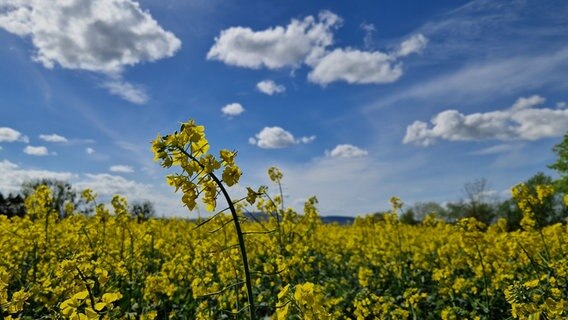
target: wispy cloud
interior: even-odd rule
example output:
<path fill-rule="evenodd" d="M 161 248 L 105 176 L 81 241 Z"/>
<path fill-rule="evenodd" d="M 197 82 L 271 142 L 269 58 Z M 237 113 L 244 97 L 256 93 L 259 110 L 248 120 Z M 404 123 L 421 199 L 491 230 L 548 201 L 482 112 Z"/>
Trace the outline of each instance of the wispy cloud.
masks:
<path fill-rule="evenodd" d="M 120 97 L 125 100 L 135 104 L 144 104 L 148 102 L 150 98 L 146 91 L 142 86 L 127 82 L 119 78 L 111 78 L 104 81 L 101 86 L 105 88 L 112 94 Z"/>
<path fill-rule="evenodd" d="M 426 46 L 429 40 L 422 34 L 416 34 L 401 43 L 399 49 L 395 55 L 399 57 L 403 57 L 412 54 L 421 52 Z"/>
<path fill-rule="evenodd" d="M 524 144 L 520 143 L 506 143 L 504 144 L 499 144 L 495 145 L 482 149 L 474 151 L 469 154 L 473 155 L 495 155 L 516 152 L 520 150 L 524 147 Z"/>
<path fill-rule="evenodd" d="M 462 6 L 439 16 L 411 32 L 415 34 L 422 34 L 428 38 L 428 47 L 420 59 L 413 60 L 414 63 L 435 67 L 436 73 L 419 75 L 411 84 L 400 88 L 367 105 L 364 110 L 369 111 L 402 103 L 418 102 L 451 104 L 465 101 L 476 103 L 491 101 L 504 95 L 523 95 L 544 88 L 552 90 L 564 90 L 568 85 L 564 79 L 568 69 L 568 47 L 564 40 L 568 30 L 566 16 L 568 12 L 568 4 L 550 0 L 507 1 L 473 0 Z"/>
<path fill-rule="evenodd" d="M 373 47 L 374 45 L 374 35 L 376 32 L 376 28 L 373 24 L 369 23 L 361 23 L 360 27 L 365 31 L 365 35 L 363 40 L 364 42 L 364 47 L 368 49 Z"/>
<path fill-rule="evenodd" d="M 0 163 L 0 192 L 4 193 L 15 192 L 19 191 L 21 186 L 24 182 L 36 179 L 46 179 L 69 180 L 77 177 L 77 175 L 69 172 L 62 172 L 45 170 L 27 169 L 22 168 L 18 165 L 7 160 L 2 160 Z"/>
<path fill-rule="evenodd" d="M 130 166 L 124 165 L 114 165 L 109 168 L 109 169 L 111 172 L 122 173 L 132 173 L 134 172 L 134 168 Z"/>
<path fill-rule="evenodd" d="M 509 57 L 521 52 L 525 55 L 534 55 L 540 52 L 549 52 L 556 50 L 565 45 L 564 37 L 568 31 L 568 27 L 566 23 L 567 3 L 549 0 L 503 1 L 479 0 L 472 0 L 462 6 L 438 16 L 417 29 L 413 32 L 425 34 L 430 40 L 427 59 L 421 62 L 427 64 L 438 64 L 450 60 L 467 62 L 472 57 L 495 60 Z"/>
<path fill-rule="evenodd" d="M 405 101 L 427 101 L 431 103 L 439 103 L 450 104 L 464 101 L 475 102 L 482 102 L 490 100 L 505 92 L 509 94 L 534 90 L 545 87 L 552 88 L 564 88 L 568 84 L 563 80 L 568 69 L 568 47 L 556 51 L 524 56 L 518 56 L 505 59 L 494 60 L 487 62 L 476 62 L 457 71 L 450 71 L 443 75 L 431 78 L 382 98 L 365 107 L 365 111 L 370 111 L 390 106 Z"/>

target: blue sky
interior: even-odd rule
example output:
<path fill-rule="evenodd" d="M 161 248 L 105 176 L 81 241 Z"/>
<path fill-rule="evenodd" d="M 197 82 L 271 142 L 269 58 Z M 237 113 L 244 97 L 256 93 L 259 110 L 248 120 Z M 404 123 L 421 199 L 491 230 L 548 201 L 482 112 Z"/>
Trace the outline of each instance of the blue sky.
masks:
<path fill-rule="evenodd" d="M 52 2 L 40 0 L 0 0 L 0 192 L 14 192 L 27 179 L 41 177 L 67 179 L 79 188 L 92 187 L 104 198 L 118 192 L 133 200 L 153 200 L 160 215 L 196 216 L 181 208 L 179 197 L 165 183 L 165 171 L 153 162 L 149 146 L 156 134 L 174 130 L 179 122 L 192 118 L 204 125 L 213 149 L 236 149 L 244 175 L 233 191 L 238 196 L 246 186 L 269 184 L 265 171 L 274 164 L 283 170 L 286 204 L 300 209 L 306 198 L 317 194 L 322 215 L 357 215 L 385 209 L 391 196 L 398 195 L 408 204 L 421 201 L 455 201 L 461 198 L 464 183 L 487 177 L 493 191 L 504 199 L 510 187 L 540 171 L 553 175 L 546 166 L 555 160 L 551 149 L 568 130 L 568 40 L 568 3 L 561 1 L 359 1 L 355 3 L 320 1 L 205 1 L 63 0 Z"/>

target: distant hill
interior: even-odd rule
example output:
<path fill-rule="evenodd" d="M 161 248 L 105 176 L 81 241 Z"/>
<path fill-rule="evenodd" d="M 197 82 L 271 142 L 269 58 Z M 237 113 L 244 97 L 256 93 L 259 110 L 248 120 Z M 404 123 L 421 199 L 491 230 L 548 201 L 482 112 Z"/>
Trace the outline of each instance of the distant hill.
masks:
<path fill-rule="evenodd" d="M 322 216 L 321 219 L 323 223 L 327 224 L 336 223 L 342 225 L 348 225 L 353 223 L 355 219 L 354 217 L 342 216 Z M 250 221 L 256 221 L 260 222 L 267 221 L 270 217 L 270 215 L 260 212 L 244 212 L 244 216 L 250 219 Z M 195 220 L 194 218 L 190 220 Z"/>
<path fill-rule="evenodd" d="M 342 216 L 323 216 L 321 217 L 320 217 L 323 223 L 328 224 L 333 223 L 337 223 L 342 225 L 346 225 L 351 224 L 353 223 L 355 219 L 354 217 Z M 258 212 L 246 212 L 245 216 L 253 218 L 255 218 L 251 220 L 262 221 L 266 221 L 270 216 L 264 213 Z"/>
<path fill-rule="evenodd" d="M 342 225 L 346 225 L 351 224 L 353 223 L 355 219 L 354 217 L 342 216 L 324 216 L 320 218 L 322 219 L 322 221 L 327 224 L 332 223 L 337 223 Z"/>

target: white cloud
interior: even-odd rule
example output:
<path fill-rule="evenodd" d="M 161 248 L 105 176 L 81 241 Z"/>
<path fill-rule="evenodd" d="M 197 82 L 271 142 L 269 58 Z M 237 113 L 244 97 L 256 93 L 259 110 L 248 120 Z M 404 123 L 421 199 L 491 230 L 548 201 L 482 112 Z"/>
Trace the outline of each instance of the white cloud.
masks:
<path fill-rule="evenodd" d="M 424 122 L 416 121 L 407 128 L 403 143 L 412 143 L 423 146 L 428 146 L 434 143 L 439 139 L 454 141 L 481 140 L 491 139 L 502 140 L 537 140 L 543 138 L 560 136 L 564 134 L 568 127 L 568 109 L 534 108 L 538 105 L 544 103 L 544 99 L 536 95 L 528 98 L 519 98 L 511 108 L 507 109 L 482 113 L 475 113 L 467 115 L 461 113 L 456 110 L 446 110 L 433 117 L 431 121 L 431 126 Z"/>
<path fill-rule="evenodd" d="M 288 147 L 297 144 L 303 143 L 305 144 L 315 140 L 316 136 L 302 137 L 296 140 L 291 133 L 279 127 L 264 127 L 259 133 L 255 135 L 255 138 L 249 138 L 249 143 L 254 144 L 261 148 L 269 149 L 282 148 Z"/>
<path fill-rule="evenodd" d="M 11 128 L 5 127 L 0 127 L 0 142 L 16 142 L 16 141 L 20 142 L 29 143 L 29 138 L 18 131 Z"/>
<path fill-rule="evenodd" d="M 154 186 L 149 184 L 145 184 L 130 180 L 123 177 L 109 174 L 88 174 L 80 175 L 67 172 L 61 172 L 42 170 L 28 169 L 22 168 L 6 159 L 0 162 L 0 192 L 5 194 L 18 192 L 22 184 L 27 181 L 41 179 L 55 179 L 71 182 L 77 190 L 82 190 L 86 188 L 91 188 L 101 197 L 103 202 L 108 201 L 112 195 L 119 194 L 125 196 L 129 202 L 145 200 L 149 200 L 155 203 L 157 214 L 170 216 L 174 215 L 185 216 L 188 210 L 183 208 L 178 195 L 174 194 L 171 189 L 166 186 Z"/>
<path fill-rule="evenodd" d="M 179 194 L 174 194 L 170 188 L 164 188 L 148 184 L 141 183 L 118 176 L 110 174 L 86 174 L 81 176 L 81 179 L 73 184 L 80 190 L 89 188 L 96 192 L 104 201 L 108 201 L 109 198 L 115 195 L 122 195 L 130 202 L 148 200 L 155 204 L 156 208 L 156 214 L 159 216 L 185 216 L 188 210 L 182 206 Z"/>
<path fill-rule="evenodd" d="M 215 43 L 207 54 L 207 60 L 220 60 L 227 64 L 242 67 L 257 69 L 263 67 L 274 69 L 286 67 L 298 67 L 304 62 L 315 59 L 323 53 L 327 47 L 333 44 L 333 29 L 341 26 L 341 19 L 336 15 L 328 11 L 323 11 L 315 18 L 309 15 L 302 20 L 293 19 L 286 27 L 278 26 L 260 31 L 255 31 L 245 27 L 234 27 L 221 31 L 220 36 L 215 38 Z"/>
<path fill-rule="evenodd" d="M 2 161 L 0 161 L 0 192 L 6 193 L 19 191 L 22 184 L 24 182 L 36 179 L 47 179 L 68 180 L 77 176 L 68 172 L 57 172 L 42 170 L 26 170 L 22 169 L 17 165 L 7 160 Z"/>
<path fill-rule="evenodd" d="M 91 148 L 92 147 L 87 147 L 85 151 L 86 153 L 90 155 L 95 153 L 96 152 L 95 149 Z"/>
<path fill-rule="evenodd" d="M 351 158 L 362 157 L 368 155 L 368 151 L 365 150 L 355 146 L 348 144 L 340 144 L 330 151 L 326 151 L 326 155 L 333 158 Z"/>
<path fill-rule="evenodd" d="M 107 73 L 120 73 L 125 66 L 137 64 L 146 61 L 152 61 L 171 56 L 180 48 L 181 42 L 170 32 L 164 30 L 152 17 L 149 12 L 141 9 L 139 3 L 131 0 L 78 0 L 74 1 L 14 0 L 4 0 L 1 4 L 0 26 L 10 32 L 23 37 L 29 35 L 36 49 L 33 59 L 41 63 L 47 68 L 52 68 L 57 64 L 64 68 L 86 70 Z"/>
<path fill-rule="evenodd" d="M 79 0 L 71 1 L 17 0 L 2 0 L 0 4 L 0 27 L 18 36 L 30 38 L 35 48 L 32 59 L 50 69 L 57 65 L 66 69 L 86 70 L 111 75 L 110 80 L 102 85 L 112 93 L 134 103 L 145 103 L 149 98 L 141 88 L 123 81 L 116 80 L 116 76 L 121 74 L 126 67 L 145 62 L 149 62 L 172 56 L 181 46 L 181 41 L 172 33 L 163 29 L 153 18 L 148 11 L 142 9 L 137 1 L 129 0 Z"/>
<path fill-rule="evenodd" d="M 49 154 L 48 149 L 44 146 L 26 146 L 24 149 L 24 153 L 29 154 L 27 155 L 41 156 L 45 156 Z"/>
<path fill-rule="evenodd" d="M 372 157 L 342 158 L 319 157 L 306 162 L 293 164 L 279 163 L 272 163 L 264 165 L 255 164 L 247 178 L 256 180 L 249 183 L 251 185 L 260 185 L 269 183 L 265 169 L 274 164 L 280 167 L 284 175 L 283 182 L 284 193 L 289 196 L 284 199 L 286 207 L 292 206 L 301 212 L 303 205 L 300 199 L 306 199 L 315 195 L 319 201 L 318 207 L 323 215 L 344 215 L 355 216 L 356 214 L 371 213 L 388 206 L 388 199 L 398 188 L 393 184 L 397 179 L 383 177 L 401 169 L 397 167 L 393 169 L 393 164 L 380 163 L 373 161 Z M 394 165 L 398 166 L 408 159 Z"/>
<path fill-rule="evenodd" d="M 111 196 L 117 194 L 123 195 L 129 198 L 128 194 L 134 198 L 144 198 L 144 194 L 148 195 L 152 193 L 150 185 L 143 184 L 127 179 L 123 177 L 109 174 L 85 174 L 86 179 L 84 179 L 76 184 L 79 189 L 91 188 L 100 195 Z"/>
<path fill-rule="evenodd" d="M 274 81 L 270 80 L 265 80 L 260 82 L 256 84 L 256 86 L 259 91 L 268 95 L 272 95 L 276 93 L 282 93 L 286 90 L 285 86 L 277 84 Z"/>
<path fill-rule="evenodd" d="M 312 65 L 313 69 L 308 75 L 308 79 L 312 82 L 324 85 L 337 81 L 342 81 L 352 84 L 376 84 L 391 83 L 396 81 L 403 75 L 402 63 L 398 58 L 419 52 L 427 45 L 427 39 L 422 34 L 418 34 L 403 42 L 398 52 L 390 53 L 384 53 L 380 51 L 366 51 L 350 48 L 339 48 L 327 53 L 314 63 Z"/>
<path fill-rule="evenodd" d="M 567 107 L 568 106 L 567 102 L 563 101 L 558 102 L 556 103 L 556 107 L 562 109 Z"/>
<path fill-rule="evenodd" d="M 398 52 L 386 53 L 378 51 L 365 51 L 349 48 L 338 48 L 330 52 L 327 48 L 334 44 L 333 31 L 341 25 L 342 21 L 340 17 L 328 11 L 324 11 L 316 18 L 309 16 L 301 20 L 294 20 L 286 27 L 279 26 L 261 31 L 254 31 L 250 28 L 240 27 L 232 27 L 221 32 L 220 36 L 215 39 L 215 43 L 208 53 L 206 58 L 222 61 L 226 64 L 257 69 L 263 67 L 274 69 L 286 67 L 298 68 L 304 63 L 313 69 L 307 77 L 310 81 L 323 85 L 337 81 L 344 81 L 351 84 L 390 83 L 399 79 L 403 72 L 401 62 L 396 59 L 422 50 L 427 45 L 427 38 L 420 33 L 403 42 Z M 374 26 L 365 24 L 361 26 L 366 30 L 368 35 L 374 30 Z M 367 47 L 369 41 L 366 36 Z"/>
<path fill-rule="evenodd" d="M 125 165 L 114 165 L 109 168 L 109 169 L 111 172 L 124 173 L 133 173 L 134 171 L 133 167 Z"/>
<path fill-rule="evenodd" d="M 421 34 L 417 34 L 406 40 L 402 42 L 398 51 L 396 55 L 400 57 L 407 56 L 414 53 L 420 53 L 426 46 L 428 42 L 427 38 Z"/>
<path fill-rule="evenodd" d="M 344 81 L 353 84 L 390 83 L 399 79 L 403 72 L 401 64 L 396 62 L 394 57 L 378 51 L 370 52 L 348 48 L 346 49 L 336 49 L 326 55 L 320 60 L 315 65 L 313 69 L 308 75 L 308 79 L 312 82 L 324 85 L 337 81 Z"/>
<path fill-rule="evenodd" d="M 239 103 L 232 103 L 224 106 L 221 110 L 224 115 L 231 117 L 236 116 L 242 114 L 245 110 L 241 104 Z"/>
<path fill-rule="evenodd" d="M 287 147 L 292 145 L 296 142 L 293 135 L 289 132 L 279 127 L 264 127 L 259 133 L 255 135 L 256 139 L 248 140 L 251 142 L 262 148 L 282 148 Z"/>
<path fill-rule="evenodd" d="M 143 87 L 139 85 L 134 84 L 124 81 L 119 78 L 111 79 L 103 82 L 101 86 L 105 88 L 112 94 L 120 97 L 125 100 L 135 104 L 144 104 L 148 102 L 150 98 Z"/>
<path fill-rule="evenodd" d="M 42 134 L 38 136 L 40 139 L 45 141 L 48 142 L 52 142 L 63 143 L 68 142 L 68 139 L 62 136 L 55 134 L 49 134 L 51 135 L 46 134 Z"/>

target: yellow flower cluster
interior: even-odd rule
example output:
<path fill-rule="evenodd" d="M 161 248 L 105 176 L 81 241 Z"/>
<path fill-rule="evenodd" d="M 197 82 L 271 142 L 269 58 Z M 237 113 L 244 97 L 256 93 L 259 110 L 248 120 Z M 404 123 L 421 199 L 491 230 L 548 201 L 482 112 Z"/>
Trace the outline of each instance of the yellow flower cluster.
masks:
<path fill-rule="evenodd" d="M 535 216 L 535 211 L 546 202 L 549 198 L 553 196 L 555 191 L 553 185 L 537 185 L 533 193 L 526 184 L 522 183 L 512 188 L 511 192 L 514 199 L 516 199 L 518 207 L 523 213 L 523 217 L 521 221 L 521 227 L 526 230 L 529 230 L 535 228 L 539 222 Z"/>
<path fill-rule="evenodd" d="M 235 163 L 236 152 L 225 150 L 220 151 L 219 159 L 208 153 L 210 147 L 204 132 L 204 127 L 196 124 L 193 119 L 181 124 L 180 130 L 171 134 L 157 137 L 152 143 L 152 150 L 155 156 L 155 160 L 160 161 L 162 166 L 166 168 L 179 165 L 183 173 L 167 175 L 167 183 L 175 188 L 176 192 L 180 189 L 183 193 L 182 202 L 192 211 L 197 205 L 196 201 L 200 194 L 203 194 L 202 200 L 207 210 L 211 212 L 215 210 L 220 181 L 214 181 L 218 178 L 212 174 L 223 166 L 223 171 L 221 175 L 223 183 L 230 187 L 237 184 L 242 174 L 241 170 Z"/>
<path fill-rule="evenodd" d="M 306 203 L 304 215 L 288 210 L 278 219 L 271 219 L 261 224 L 253 222 L 244 224 L 250 261 L 254 274 L 254 284 L 258 304 L 254 314 L 285 319 L 299 317 L 305 319 L 399 319 L 436 317 L 447 319 L 519 318 L 561 319 L 568 317 L 568 228 L 558 223 L 539 230 L 504 231 L 503 221 L 487 228 L 471 218 L 454 225 L 429 220 L 420 225 L 404 225 L 394 218 L 378 222 L 371 219 L 360 219 L 352 226 L 319 224 L 315 198 Z M 235 233 L 223 228 L 231 218 L 220 214 L 198 229 L 197 222 L 173 219 L 138 222 L 124 214 L 125 200 L 117 197 L 112 202 L 116 213 L 101 220 L 99 216 L 87 217 L 76 213 L 60 221 L 39 219 L 30 217 L 0 218 L 0 307 L 4 318 L 38 318 L 42 316 L 76 319 L 190 318 L 213 319 L 237 313 L 246 305 L 246 292 L 243 286 Z M 48 202 L 40 188 L 32 197 L 37 207 Z M 99 212 L 108 212 L 104 204 L 98 204 Z"/>

